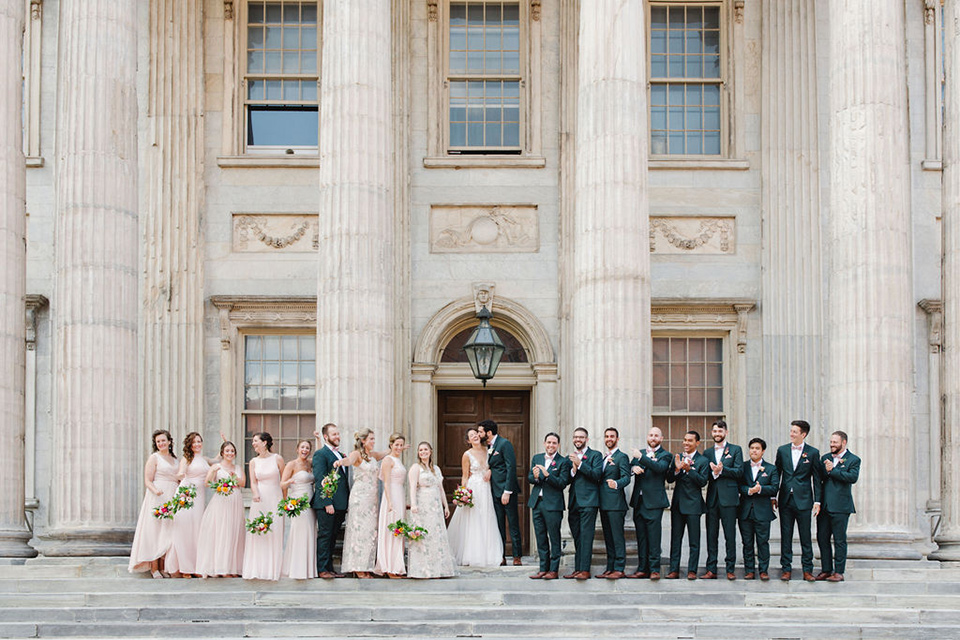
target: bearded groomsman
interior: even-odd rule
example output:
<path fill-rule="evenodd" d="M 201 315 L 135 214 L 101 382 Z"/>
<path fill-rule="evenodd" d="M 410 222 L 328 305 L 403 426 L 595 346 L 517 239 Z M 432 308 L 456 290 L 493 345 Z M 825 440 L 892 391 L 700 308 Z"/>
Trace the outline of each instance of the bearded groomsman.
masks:
<path fill-rule="evenodd" d="M 659 580 L 660 576 L 662 525 L 663 510 L 670 505 L 665 488 L 666 475 L 672 464 L 672 455 L 660 446 L 663 439 L 662 431 L 657 427 L 651 427 L 647 437 L 647 448 L 642 451 L 634 448 L 631 469 L 634 476 L 634 485 L 630 500 L 638 543 L 638 570 L 626 578 Z"/>
<path fill-rule="evenodd" d="M 779 474 L 775 466 L 762 458 L 767 445 L 765 441 L 759 438 L 753 438 L 749 443 L 748 449 L 750 463 L 743 468 L 740 485 L 741 500 L 739 510 L 739 519 L 743 550 L 745 573 L 745 579 L 752 580 L 756 577 L 755 569 L 759 569 L 760 580 L 769 580 L 768 572 L 770 555 L 769 543 L 770 525 L 775 516 L 772 503 L 779 487 Z"/>
<path fill-rule="evenodd" d="M 571 463 L 569 486 L 568 522 L 575 545 L 575 558 L 574 571 L 563 578 L 583 580 L 590 578 L 591 563 L 597 513 L 599 505 L 599 484 L 604 456 L 599 452 L 587 447 L 588 433 L 585 428 L 579 427 L 574 431 L 573 438 L 574 452 L 567 457 Z"/>
<path fill-rule="evenodd" d="M 821 461 L 823 472 L 823 483 L 821 508 L 817 520 L 818 529 L 817 536 L 822 562 L 822 571 L 815 579 L 836 582 L 843 582 L 847 554 L 847 526 L 850 514 L 856 513 L 852 496 L 852 485 L 858 481 L 861 462 L 860 458 L 847 450 L 847 434 L 842 431 L 835 431 L 830 438 L 830 452 L 823 455 Z M 829 541 L 833 536 L 833 550 Z"/>
<path fill-rule="evenodd" d="M 683 440 L 683 453 L 675 456 L 674 463 L 668 472 L 667 481 L 676 483 L 671 506 L 671 538 L 670 571 L 665 578 L 670 579 L 678 579 L 679 575 L 684 529 L 686 528 L 689 545 L 689 555 L 687 577 L 690 581 L 697 579 L 700 549 L 700 520 L 705 508 L 702 492 L 702 488 L 707 485 L 710 468 L 706 458 L 697 451 L 700 440 L 700 433 L 691 430 L 686 433 Z"/>
<path fill-rule="evenodd" d="M 318 448 L 313 456 L 312 466 L 315 482 L 315 490 L 310 506 L 315 510 L 318 523 L 316 557 L 318 574 L 321 579 L 342 578 L 344 574 L 334 572 L 333 555 L 337 539 L 340 534 L 348 506 L 349 490 L 346 469 L 339 464 L 343 457 L 339 450 L 340 436 L 338 427 L 331 423 L 323 425 L 321 432 L 325 445 Z M 338 486 L 332 497 L 325 497 L 322 490 L 322 481 L 333 468 L 337 468 Z"/>
<path fill-rule="evenodd" d="M 781 581 L 791 580 L 793 553 L 792 543 L 794 524 L 798 527 L 801 546 L 803 579 L 814 582 L 811 525 L 812 517 L 819 515 L 821 487 L 820 455 L 818 450 L 804 442 L 810 430 L 810 424 L 803 420 L 794 420 L 790 428 L 790 443 L 778 447 L 775 463 L 780 476 L 778 501 L 780 512 L 781 546 Z"/>
<path fill-rule="evenodd" d="M 604 431 L 604 441 L 607 451 L 602 464 L 599 501 L 601 522 L 606 552 L 606 570 L 595 578 L 618 579 L 625 577 L 624 571 L 626 558 L 624 524 L 627 507 L 624 490 L 630 481 L 629 457 L 619 449 L 619 431 L 611 426 Z"/>
<path fill-rule="evenodd" d="M 514 449 L 510 441 L 498 435 L 498 424 L 492 420 L 483 420 L 478 425 L 478 433 L 482 441 L 488 445 L 488 464 L 491 474 L 490 483 L 499 530 L 505 553 L 506 547 L 506 524 L 505 520 L 509 521 L 509 528 L 512 547 L 513 565 L 521 567 L 522 543 L 518 509 L 518 497 L 519 487 L 516 477 L 516 459 Z M 506 565 L 506 558 L 504 557 L 500 566 Z"/>
<path fill-rule="evenodd" d="M 725 572 L 728 580 L 735 580 L 736 550 L 737 509 L 739 502 L 739 485 L 743 470 L 743 456 L 741 447 L 727 442 L 728 430 L 726 422 L 722 419 L 713 423 L 712 428 L 713 447 L 705 450 L 704 454 L 709 463 L 711 473 L 708 479 L 706 506 L 707 557 L 703 579 L 716 579 L 718 574 L 719 533 L 722 526 L 725 543 Z"/>
<path fill-rule="evenodd" d="M 550 580 L 557 579 L 561 554 L 561 525 L 565 504 L 563 490 L 570 476 L 571 463 L 568 459 L 560 456 L 558 452 L 560 439 L 558 434 L 551 432 L 544 438 L 544 452 L 533 455 L 527 479 L 532 486 L 528 504 L 531 509 L 539 556 L 539 571 L 529 578 Z"/>

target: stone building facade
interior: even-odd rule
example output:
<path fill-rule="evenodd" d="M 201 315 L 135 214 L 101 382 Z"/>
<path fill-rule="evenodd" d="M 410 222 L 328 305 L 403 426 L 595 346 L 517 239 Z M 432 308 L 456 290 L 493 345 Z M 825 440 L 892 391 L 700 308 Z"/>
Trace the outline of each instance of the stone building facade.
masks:
<path fill-rule="evenodd" d="M 789 421 L 802 417 L 813 425 L 810 442 L 824 450 L 831 431 L 842 428 L 864 463 L 850 535 L 854 557 L 960 560 L 960 324 L 960 175 L 958 18 L 955 0 L 4 0 L 0 5 L 2 60 L 0 97 L 0 433 L 11 446 L 0 448 L 0 556 L 122 554 L 129 544 L 142 492 L 142 469 L 152 430 L 201 431 L 212 456 L 221 431 L 239 444 L 261 429 L 272 433 L 286 456 L 322 422 L 337 422 L 346 433 L 372 426 L 381 442 L 394 430 L 435 443 L 446 476 L 456 475 L 464 426 L 486 416 L 497 419 L 527 461 L 549 430 L 568 442 L 577 424 L 590 428 L 596 447 L 603 427 L 617 426 L 627 447 L 640 446 L 651 423 L 663 428 L 673 451 L 688 427 L 706 434 L 713 419 L 725 417 L 738 444 L 760 435 L 771 447 L 786 441 Z M 496 376 L 485 388 L 473 378 L 458 348 L 475 321 L 481 299 L 510 348 Z"/>

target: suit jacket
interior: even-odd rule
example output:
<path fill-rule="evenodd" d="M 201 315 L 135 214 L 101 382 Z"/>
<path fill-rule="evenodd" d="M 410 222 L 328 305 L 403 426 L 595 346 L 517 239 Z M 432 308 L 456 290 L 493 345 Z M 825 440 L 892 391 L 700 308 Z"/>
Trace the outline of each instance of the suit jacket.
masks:
<path fill-rule="evenodd" d="M 332 498 L 324 498 L 321 487 L 323 478 L 333 469 L 333 465 L 337 458 L 333 451 L 328 446 L 322 446 L 313 453 L 313 469 L 315 484 L 315 490 L 310 506 L 315 509 L 323 509 L 327 506 L 332 504 L 337 511 L 344 511 L 348 509 L 349 491 L 346 468 L 342 467 L 338 468 L 339 481 L 337 490 Z"/>
<path fill-rule="evenodd" d="M 859 475 L 861 459 L 848 450 L 830 472 L 827 472 L 823 463 L 833 458 L 831 453 L 824 454 L 821 459 L 821 467 L 823 475 L 823 483 L 821 508 L 829 513 L 844 514 L 856 513 L 851 488 L 857 482 Z"/>
<path fill-rule="evenodd" d="M 545 465 L 545 453 L 540 453 L 533 456 L 527 478 L 528 482 L 532 485 L 528 505 L 532 510 L 538 503 L 542 503 L 544 509 L 548 511 L 565 511 L 565 503 L 563 490 L 570 478 L 571 462 L 558 451 L 555 455 L 550 467 L 548 467 L 548 475 L 535 478 L 532 470 L 535 465 Z"/>
<path fill-rule="evenodd" d="M 676 510 L 683 515 L 701 515 L 705 510 L 705 504 L 702 493 L 702 488 L 707 484 L 710 468 L 706 457 L 695 451 L 690 471 L 678 472 L 674 464 L 671 465 L 667 475 L 667 481 L 676 483 L 671 506 L 671 510 Z"/>
<path fill-rule="evenodd" d="M 723 468 L 719 477 L 714 478 L 712 468 L 708 475 L 708 483 L 706 501 L 708 508 L 714 508 L 718 505 L 724 507 L 734 507 L 738 505 L 740 496 L 739 487 L 744 465 L 741 446 L 727 443 L 724 448 L 721 461 L 716 460 L 714 447 L 707 448 L 704 454 L 708 461 L 708 468 L 710 463 L 717 464 L 722 462 Z"/>
<path fill-rule="evenodd" d="M 503 437 L 498 435 L 491 450 L 488 454 L 488 465 L 491 471 L 491 490 L 494 496 L 498 498 L 506 491 L 514 493 L 519 493 L 519 486 L 516 479 L 516 459 L 514 449 L 511 443 Z"/>
<path fill-rule="evenodd" d="M 742 519 L 751 519 L 757 521 L 770 521 L 777 519 L 770 501 L 776 496 L 780 483 L 779 473 L 775 465 L 762 459 L 762 467 L 754 481 L 751 465 L 747 464 L 743 468 L 740 479 L 739 489 L 741 496 L 739 515 Z M 754 487 L 758 482 L 761 487 L 760 492 L 753 495 L 748 494 L 750 488 Z"/>
<path fill-rule="evenodd" d="M 809 445 L 804 444 L 798 464 L 795 470 L 792 459 L 791 444 L 787 443 L 778 448 L 775 463 L 780 475 L 779 500 L 780 505 L 788 504 L 788 498 L 792 495 L 797 509 L 803 510 L 812 509 L 814 502 L 821 502 L 822 477 L 822 469 L 819 459 L 820 455 L 818 450 Z"/>
<path fill-rule="evenodd" d="M 625 488 L 630 482 L 630 474 L 629 457 L 618 449 L 614 453 L 610 462 L 606 462 L 606 455 L 601 461 L 601 479 L 599 487 L 599 506 L 602 511 L 627 511 L 627 502 L 625 496 Z M 606 482 L 613 479 L 617 485 L 615 489 L 610 488 Z"/>
<path fill-rule="evenodd" d="M 569 507 L 599 507 L 599 484 L 603 459 L 603 455 L 599 452 L 588 447 L 585 451 L 584 457 L 579 468 L 574 476 L 568 480 L 569 488 Z"/>
<path fill-rule="evenodd" d="M 653 458 L 644 455 L 631 461 L 630 466 L 639 466 L 644 469 L 644 474 L 634 475 L 634 485 L 629 505 L 635 510 L 661 510 L 667 508 L 670 504 L 666 493 L 665 484 L 667 474 L 673 463 L 672 454 L 661 447 L 655 453 Z"/>

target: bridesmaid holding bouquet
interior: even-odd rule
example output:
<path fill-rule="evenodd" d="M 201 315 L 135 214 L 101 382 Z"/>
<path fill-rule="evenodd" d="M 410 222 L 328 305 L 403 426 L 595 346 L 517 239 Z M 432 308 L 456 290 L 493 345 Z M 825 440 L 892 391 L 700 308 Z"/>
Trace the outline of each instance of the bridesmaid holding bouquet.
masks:
<path fill-rule="evenodd" d="M 196 565 L 200 526 L 205 506 L 205 479 L 210 467 L 210 462 L 202 455 L 203 439 L 198 432 L 190 432 L 183 441 L 183 454 L 177 476 L 180 480 L 180 487 L 192 487 L 197 491 L 192 508 L 178 510 L 173 520 L 173 545 L 166 563 L 169 571 L 176 577 L 189 578 L 198 573 Z"/>
<path fill-rule="evenodd" d="M 159 519 L 154 516 L 154 510 L 173 497 L 177 487 L 177 462 L 175 456 L 171 450 L 172 438 L 168 430 L 156 430 L 152 436 L 152 452 L 146 463 L 144 473 L 146 489 L 139 516 L 132 546 L 128 568 L 130 572 L 150 571 L 153 578 L 170 577 L 165 571 L 164 557 L 169 551 L 172 541 L 172 519 Z"/>
<path fill-rule="evenodd" d="M 290 517 L 288 539 L 282 562 L 281 576 L 297 579 L 308 579 L 318 577 L 316 562 L 316 544 L 317 540 L 316 515 L 309 505 L 314 492 L 314 481 L 312 459 L 312 444 L 307 440 L 301 440 L 297 446 L 297 459 L 290 462 L 285 466 L 280 487 L 287 492 L 288 498 L 298 498 L 306 495 L 308 505 L 298 516 Z"/>
<path fill-rule="evenodd" d="M 215 481 L 219 485 L 214 489 L 210 504 L 203 515 L 200 527 L 197 554 L 197 572 L 204 578 L 211 576 L 238 577 L 242 571 L 244 544 L 244 509 L 241 489 L 245 486 L 245 475 L 242 468 L 235 466 L 237 451 L 233 442 L 224 441 L 220 449 L 221 462 L 210 467 L 205 480 L 208 486 Z"/>
<path fill-rule="evenodd" d="M 380 506 L 378 530 L 377 557 L 375 571 L 379 576 L 385 574 L 391 578 L 401 578 L 405 573 L 403 536 L 395 536 L 388 529 L 388 525 L 404 518 L 405 510 L 405 495 L 404 488 L 407 472 L 400 458 L 406 442 L 402 434 L 395 433 L 390 436 L 389 443 L 390 454 L 383 458 L 381 462 L 380 478 L 383 483 L 383 490 Z"/>
<path fill-rule="evenodd" d="M 378 517 L 378 481 L 379 461 L 386 454 L 373 451 L 375 444 L 375 436 L 371 429 L 363 429 L 355 435 L 355 450 L 342 460 L 338 460 L 334 466 L 355 466 L 352 486 L 351 484 L 345 527 L 341 571 L 345 573 L 354 572 L 357 578 L 371 578 L 376 566 L 379 515 Z"/>
<path fill-rule="evenodd" d="M 433 449 L 429 443 L 421 442 L 418 446 L 418 463 L 412 466 L 409 473 L 411 516 L 412 525 L 422 527 L 427 533 L 421 539 L 411 542 L 409 546 L 409 555 L 408 578 L 436 578 L 456 576 L 456 569 L 445 526 L 445 517 L 449 516 L 449 509 L 442 485 L 442 475 L 438 467 L 432 463 Z"/>
<path fill-rule="evenodd" d="M 249 475 L 252 498 L 249 514 L 251 520 L 262 514 L 270 513 L 276 516 L 277 505 L 283 496 L 280 484 L 281 472 L 286 464 L 280 455 L 271 452 L 273 439 L 269 433 L 261 432 L 253 435 L 252 446 L 257 455 L 249 463 Z M 261 534 L 245 533 L 245 548 L 242 575 L 244 579 L 278 580 L 281 572 L 283 535 L 283 518 L 275 516 L 268 532 Z"/>

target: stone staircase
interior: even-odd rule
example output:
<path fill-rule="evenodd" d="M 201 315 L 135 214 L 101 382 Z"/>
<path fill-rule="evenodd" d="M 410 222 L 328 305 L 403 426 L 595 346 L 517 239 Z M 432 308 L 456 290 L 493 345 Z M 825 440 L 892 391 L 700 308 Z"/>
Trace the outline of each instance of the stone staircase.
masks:
<path fill-rule="evenodd" d="M 643 580 L 529 581 L 530 567 L 465 572 L 457 579 L 424 581 L 356 579 L 266 582 L 235 579 L 156 580 L 126 573 L 126 559 L 64 559 L 31 559 L 24 563 L 0 565 L 0 638 L 130 638 L 163 637 L 195 638 L 368 637 L 494 637 L 774 639 L 815 638 L 960 638 L 960 569 L 941 569 L 937 563 L 857 563 L 848 567 L 847 582 L 839 584 L 792 582 L 769 581 L 649 581 Z"/>

